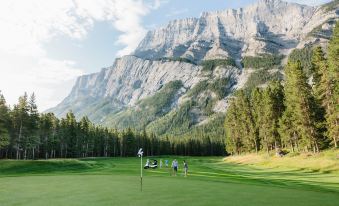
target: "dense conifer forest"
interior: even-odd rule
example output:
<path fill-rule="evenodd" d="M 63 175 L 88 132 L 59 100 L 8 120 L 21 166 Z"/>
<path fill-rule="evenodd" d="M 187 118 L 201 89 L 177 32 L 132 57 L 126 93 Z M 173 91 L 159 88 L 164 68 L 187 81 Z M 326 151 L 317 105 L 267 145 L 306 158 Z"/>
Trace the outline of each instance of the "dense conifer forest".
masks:
<path fill-rule="evenodd" d="M 0 158 L 26 159 L 71 158 L 90 157 L 134 156 L 138 148 L 142 147 L 147 155 L 220 155 L 264 151 L 290 151 L 309 151 L 318 152 L 327 148 L 338 147 L 339 132 L 339 24 L 338 22 L 325 53 L 322 47 L 307 48 L 293 51 L 284 70 L 285 76 L 283 81 L 271 81 L 264 87 L 236 91 L 230 98 L 229 105 L 223 129 L 218 118 L 207 127 L 202 129 L 193 129 L 185 135 L 178 137 L 174 134 L 169 136 L 163 135 L 159 136 L 144 129 L 129 128 L 122 130 L 113 129 L 113 124 L 109 128 L 95 125 L 86 117 L 77 120 L 71 111 L 63 118 L 59 119 L 52 113 L 39 113 L 37 107 L 34 93 L 30 97 L 26 94 L 20 97 L 18 103 L 11 107 L 7 105 L 4 97 L 0 92 Z M 245 58 L 243 64 L 252 66 L 256 68 L 267 68 L 281 61 L 281 56 L 266 56 L 257 58 L 251 57 Z M 183 84 L 179 81 L 173 83 L 172 87 L 165 88 L 163 96 L 157 97 L 159 104 L 152 107 L 154 115 L 143 118 L 155 118 L 166 106 L 175 88 Z M 222 90 L 217 90 L 227 84 L 227 79 L 223 79 L 212 84 L 197 85 L 196 89 L 208 87 L 216 91 L 220 99 L 225 97 L 226 93 Z M 222 61 L 207 61 L 203 63 L 207 70 L 211 70 L 217 65 L 234 65 L 234 61 L 229 59 Z M 182 124 L 186 121 L 180 114 L 177 119 L 172 118 L 173 125 Z M 162 134 L 159 124 L 155 130 Z M 213 128 L 214 123 L 219 128 Z"/>
<path fill-rule="evenodd" d="M 309 48 L 293 52 L 287 64 L 284 69 L 285 74 L 285 78 L 283 82 L 275 81 L 269 83 L 267 87 L 263 88 L 254 88 L 249 95 L 241 90 L 237 91 L 235 96 L 231 98 L 225 123 L 227 151 L 233 154 L 238 154 L 263 150 L 268 152 L 272 150 L 280 150 L 285 149 L 291 152 L 296 151 L 310 151 L 317 152 L 327 148 L 338 147 L 339 133 L 339 29 L 339 23 L 337 23 L 327 49 L 327 56 L 320 46 L 313 48 L 312 53 Z"/>
<path fill-rule="evenodd" d="M 158 155 L 225 155 L 224 142 L 217 142 L 205 137 L 204 141 L 193 138 L 157 137 L 153 134 L 145 131 L 137 132 L 130 128 L 121 131 L 104 127 L 94 125 L 86 116 L 77 121 L 73 113 L 69 112 L 65 118 L 59 119 L 52 113 L 38 113 L 34 93 L 29 97 L 25 94 L 19 98 L 19 102 L 11 108 L 6 105 L 5 98 L 0 93 L 0 158 L 25 159 L 71 158 L 92 157 L 96 157 L 135 156 L 137 151 L 140 147 L 144 148 L 145 155 L 149 156 Z"/>

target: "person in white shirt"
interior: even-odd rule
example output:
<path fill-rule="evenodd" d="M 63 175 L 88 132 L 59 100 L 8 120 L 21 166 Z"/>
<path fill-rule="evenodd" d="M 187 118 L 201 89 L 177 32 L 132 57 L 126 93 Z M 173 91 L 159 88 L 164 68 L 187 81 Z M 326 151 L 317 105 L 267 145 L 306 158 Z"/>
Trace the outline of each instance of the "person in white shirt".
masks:
<path fill-rule="evenodd" d="M 175 177 L 177 175 L 178 167 L 178 161 L 176 159 L 172 162 L 173 174 Z"/>

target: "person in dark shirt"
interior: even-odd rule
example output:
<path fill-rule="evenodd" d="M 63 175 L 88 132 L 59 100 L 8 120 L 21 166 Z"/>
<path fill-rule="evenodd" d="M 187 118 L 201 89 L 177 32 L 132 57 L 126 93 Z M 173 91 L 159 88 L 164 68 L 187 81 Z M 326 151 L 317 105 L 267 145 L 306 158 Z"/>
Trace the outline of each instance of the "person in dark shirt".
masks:
<path fill-rule="evenodd" d="M 187 177 L 188 167 L 188 165 L 186 161 L 185 160 L 183 161 L 184 165 L 184 176 Z"/>

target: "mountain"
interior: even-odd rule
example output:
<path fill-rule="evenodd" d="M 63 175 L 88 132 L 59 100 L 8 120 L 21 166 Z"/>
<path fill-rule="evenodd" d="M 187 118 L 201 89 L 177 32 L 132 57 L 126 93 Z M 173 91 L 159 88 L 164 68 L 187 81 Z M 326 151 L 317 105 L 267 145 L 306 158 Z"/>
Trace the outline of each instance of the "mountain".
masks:
<path fill-rule="evenodd" d="M 167 26 L 149 31 L 134 52 L 130 55 L 117 58 L 112 66 L 101 70 L 100 72 L 79 77 L 70 94 L 58 105 L 48 111 L 62 118 L 70 109 L 79 117 L 86 115 L 93 121 L 107 126 L 119 128 L 133 127 L 140 130 L 145 128 L 154 132 L 159 135 L 169 134 L 176 135 L 181 135 L 203 127 L 213 133 L 213 126 L 223 123 L 223 115 L 227 107 L 227 100 L 234 91 L 240 88 L 250 88 L 258 86 L 264 86 L 268 80 L 284 78 L 281 65 L 285 63 L 285 57 L 290 54 L 292 50 L 307 48 L 313 44 L 325 45 L 330 37 L 333 26 L 339 15 L 339 1 L 334 1 L 318 7 L 314 7 L 285 2 L 278 0 L 259 0 L 258 2 L 245 8 L 224 10 L 213 12 L 205 12 L 198 18 L 191 18 L 171 21 Z"/>
<path fill-rule="evenodd" d="M 293 3 L 289 3 L 278 0 L 259 0 L 257 3 L 248 7 L 235 10 L 231 9 L 214 12 L 203 12 L 200 18 L 192 18 L 172 21 L 165 27 L 148 32 L 134 53 L 134 55 L 143 58 L 155 59 L 163 57 L 183 57 L 198 62 L 204 59 L 210 59 L 230 57 L 235 59 L 239 59 L 243 56 L 251 56 L 263 53 L 282 53 L 286 54 L 291 49 L 295 48 L 302 39 L 316 26 L 328 19 L 337 16 L 333 13 L 324 12 L 321 7 L 312 7 Z"/>

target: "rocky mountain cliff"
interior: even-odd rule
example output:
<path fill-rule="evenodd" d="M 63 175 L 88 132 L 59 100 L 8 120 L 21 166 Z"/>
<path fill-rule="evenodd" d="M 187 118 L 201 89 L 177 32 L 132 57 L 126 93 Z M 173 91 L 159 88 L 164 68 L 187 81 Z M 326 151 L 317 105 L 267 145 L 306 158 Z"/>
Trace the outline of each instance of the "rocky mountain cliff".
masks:
<path fill-rule="evenodd" d="M 234 9 L 230 9 L 214 12 L 203 12 L 200 18 L 191 18 L 171 21 L 167 26 L 148 32 L 134 53 L 137 56 L 142 58 L 155 59 L 163 57 L 183 57 L 198 62 L 208 59 L 231 57 L 235 59 L 239 59 L 244 56 L 251 56 L 263 53 L 287 53 L 292 49 L 296 47 L 300 41 L 306 37 L 312 29 L 328 19 L 336 16 L 335 12 L 324 12 L 323 7 L 313 7 L 286 2 L 278 0 L 260 0 L 255 4 L 244 8 Z"/>
<path fill-rule="evenodd" d="M 275 0 L 260 0 L 255 4 L 245 8 L 203 13 L 200 18 L 191 18 L 172 21 L 165 27 L 149 31 L 133 54 L 116 59 L 111 67 L 102 69 L 100 72 L 79 77 L 70 94 L 59 105 L 49 110 L 62 118 L 70 109 L 79 117 L 86 115 L 94 122 L 120 128 L 129 127 L 134 127 L 138 129 L 148 129 L 160 135 L 165 134 L 180 134 L 218 119 L 221 113 L 226 111 L 228 97 L 234 90 L 252 85 L 257 86 L 270 79 L 282 77 L 281 66 L 284 57 L 296 48 L 302 48 L 306 45 L 317 43 L 327 43 L 333 26 L 339 14 L 338 1 L 318 7 L 313 7 Z M 273 62 L 269 68 L 252 68 L 251 64 L 246 63 L 255 60 Z"/>

